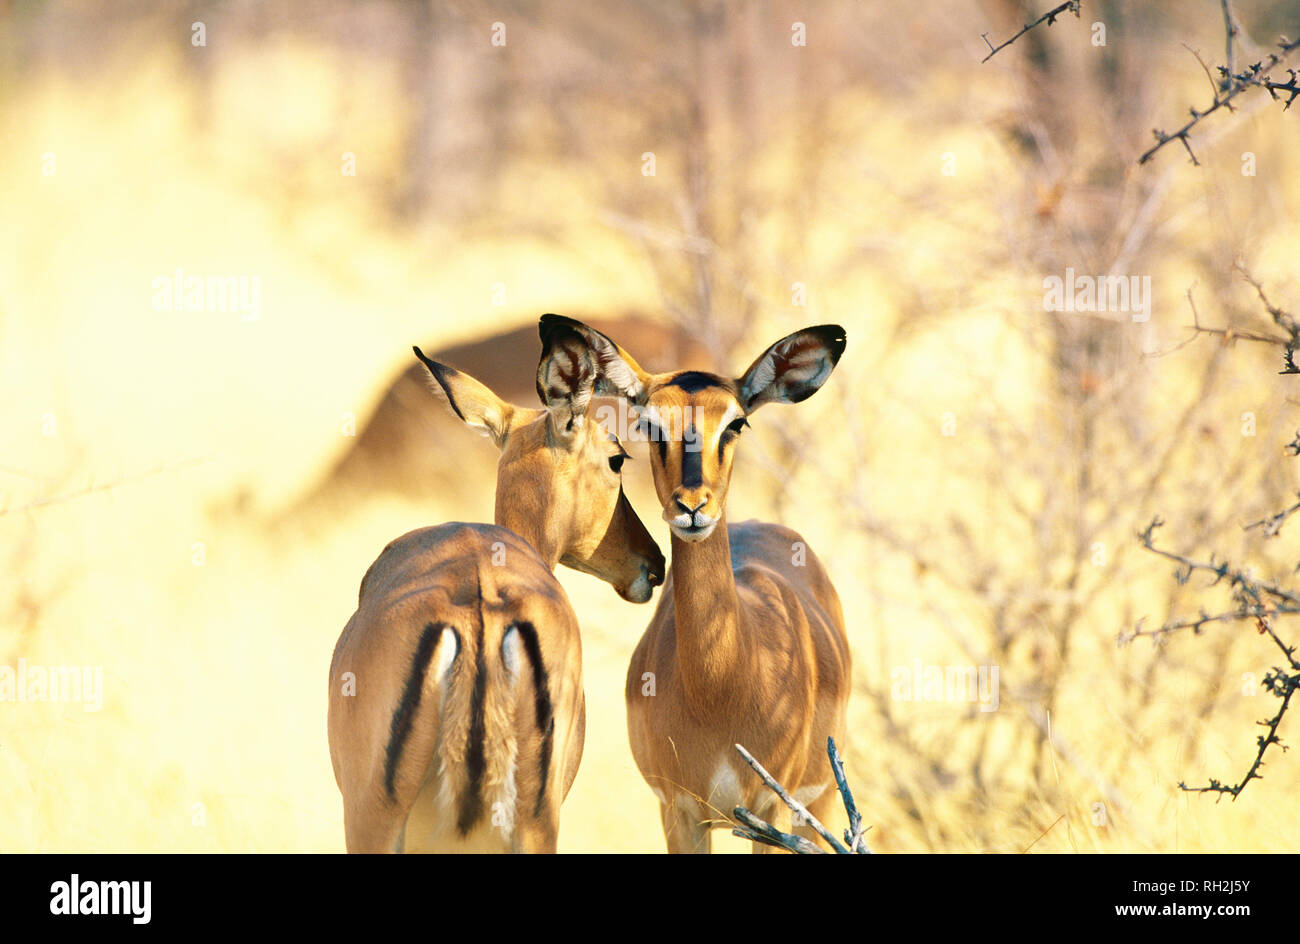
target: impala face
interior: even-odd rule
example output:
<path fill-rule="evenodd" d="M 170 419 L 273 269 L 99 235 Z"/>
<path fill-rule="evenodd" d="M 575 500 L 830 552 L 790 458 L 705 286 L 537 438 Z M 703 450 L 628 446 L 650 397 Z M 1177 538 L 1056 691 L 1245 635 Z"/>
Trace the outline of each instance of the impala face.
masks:
<path fill-rule="evenodd" d="M 724 511 L 731 474 L 735 445 L 748 422 L 734 382 L 716 375 L 691 371 L 670 375 L 650 388 L 644 406 L 639 409 L 639 430 L 650 442 L 655 489 L 663 506 L 663 517 L 674 535 L 687 542 L 703 540 L 712 533 Z"/>
<path fill-rule="evenodd" d="M 621 470 L 628 453 L 599 424 L 585 421 L 595 372 L 577 336 L 563 333 L 548 341 L 539 371 L 539 390 L 547 409 L 530 409 L 507 404 L 471 376 L 428 359 L 416 349 L 454 413 L 470 426 L 488 435 L 500 449 L 495 521 L 528 541 L 553 568 L 559 562 L 607 581 L 625 600 L 640 603 L 649 601 L 654 587 L 664 582 L 665 558 L 622 492 Z"/>
<path fill-rule="evenodd" d="M 835 325 L 809 327 L 782 338 L 761 354 L 743 375 L 735 379 L 693 370 L 654 375 L 643 371 L 628 353 L 606 336 L 585 325 L 560 316 L 546 314 L 541 321 L 543 332 L 569 329 L 579 334 L 588 346 L 598 374 L 595 391 L 627 397 L 638 416 L 638 432 L 650 440 L 654 481 L 665 519 L 675 537 L 687 542 L 703 541 L 711 535 L 724 514 L 736 444 L 753 411 L 767 402 L 798 403 L 812 395 L 829 377 L 846 345 L 845 330 Z"/>
<path fill-rule="evenodd" d="M 517 410 L 517 418 L 504 439 L 498 470 L 496 521 L 528 539 L 531 523 L 541 523 L 545 530 L 534 545 L 559 548 L 558 562 L 609 582 L 623 598 L 636 603 L 647 602 L 665 575 L 665 558 L 628 501 L 622 487 L 621 470 L 628 455 L 617 438 L 609 435 L 599 423 L 582 421 L 568 432 L 558 432 L 547 410 Z"/>

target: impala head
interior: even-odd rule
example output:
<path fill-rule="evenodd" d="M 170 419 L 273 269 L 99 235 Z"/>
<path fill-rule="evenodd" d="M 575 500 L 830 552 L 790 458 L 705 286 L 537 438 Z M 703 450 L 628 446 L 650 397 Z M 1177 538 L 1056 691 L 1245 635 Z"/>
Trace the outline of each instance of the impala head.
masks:
<path fill-rule="evenodd" d="M 846 345 L 845 331 L 839 325 L 807 327 L 774 343 L 737 379 L 696 371 L 678 371 L 662 374 L 647 374 L 624 350 L 606 336 L 580 323 L 553 314 L 542 318 L 542 331 L 567 329 L 581 335 L 599 370 L 596 392 L 626 397 L 639 417 L 638 431 L 649 439 L 655 489 L 663 506 L 663 517 L 676 537 L 689 542 L 707 539 L 723 516 L 736 446 L 749 416 L 759 407 L 768 402 L 798 403 L 812 395 L 828 378 Z"/>
<path fill-rule="evenodd" d="M 569 329 L 544 334 L 542 358 L 538 370 L 538 390 L 546 409 L 531 409 L 506 403 L 471 376 L 425 357 L 418 347 L 414 349 L 457 418 L 491 438 L 501 451 L 498 469 L 495 522 L 526 539 L 553 568 L 558 562 L 609 582 L 624 599 L 646 603 L 665 576 L 665 558 L 622 492 L 621 469 L 627 454 L 619 441 L 587 416 L 596 375 L 595 364 L 581 336 Z"/>

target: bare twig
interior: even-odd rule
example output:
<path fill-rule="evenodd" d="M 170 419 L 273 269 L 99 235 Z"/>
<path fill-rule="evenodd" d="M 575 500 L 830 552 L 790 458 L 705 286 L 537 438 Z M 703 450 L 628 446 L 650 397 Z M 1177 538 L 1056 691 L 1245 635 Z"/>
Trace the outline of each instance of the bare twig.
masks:
<path fill-rule="evenodd" d="M 987 32 L 981 35 L 990 49 L 989 54 L 980 62 L 986 62 L 1002 49 L 1010 45 L 1023 35 L 1035 27 L 1045 22 L 1049 27 L 1055 23 L 1058 16 L 1066 12 L 1071 12 L 1078 18 L 1080 14 L 1081 0 L 1068 0 L 1038 18 L 1022 27 L 1020 31 L 998 46 L 994 46 L 988 38 Z"/>
<path fill-rule="evenodd" d="M 806 838 L 781 831 L 752 813 L 743 807 L 737 807 L 733 813 L 746 827 L 733 829 L 733 834 L 751 840 L 802 854 L 826 854 L 824 850 Z"/>
<path fill-rule="evenodd" d="M 1182 43 L 1183 47 L 1190 52 L 1201 66 L 1211 87 L 1212 94 L 1217 95 L 1221 89 L 1219 83 L 1214 80 L 1209 67 L 1205 62 L 1199 52 L 1186 43 Z"/>
<path fill-rule="evenodd" d="M 1270 302 L 1261 285 L 1242 264 L 1238 263 L 1233 267 L 1254 288 L 1267 312 L 1275 324 L 1287 333 L 1287 337 L 1238 330 L 1232 327 L 1216 328 L 1201 325 L 1193 294 L 1195 284 L 1189 288 L 1186 294 L 1193 314 L 1193 338 L 1200 334 L 1221 335 L 1223 344 L 1228 345 L 1240 339 L 1276 345 L 1283 348 L 1284 367 L 1279 374 L 1300 373 L 1300 368 L 1294 362 L 1294 354 L 1300 347 L 1300 323 L 1288 312 Z M 1172 350 L 1184 347 L 1185 342 Z"/>
<path fill-rule="evenodd" d="M 1180 781 L 1179 786 L 1184 791 L 1228 795 L 1235 799 L 1252 779 L 1262 779 L 1260 772 L 1267 751 L 1273 744 L 1287 750 L 1277 735 L 1277 731 L 1290 706 L 1292 697 L 1300 685 L 1300 662 L 1296 657 L 1296 648 L 1285 643 L 1274 630 L 1273 621 L 1278 616 L 1300 613 L 1300 596 L 1271 582 L 1259 580 L 1226 562 L 1200 561 L 1155 547 L 1153 532 L 1164 523 L 1157 516 L 1138 536 L 1144 548 L 1180 565 L 1175 578 L 1185 584 L 1197 570 L 1214 576 L 1211 586 L 1227 580 L 1237 605 L 1236 609 L 1212 615 L 1203 610 L 1198 617 L 1168 622 L 1156 630 L 1144 631 L 1139 624 L 1135 629 L 1121 636 L 1121 644 L 1143 635 L 1160 642 L 1173 632 L 1189 627 L 1197 634 L 1207 623 L 1253 619 L 1259 634 L 1268 636 L 1285 658 L 1290 670 L 1273 667 L 1265 677 L 1263 685 L 1266 691 L 1281 699 L 1277 712 L 1270 718 L 1257 723 L 1268 730 L 1257 738 L 1258 749 L 1252 765 L 1240 782 L 1230 786 L 1211 778 L 1207 786 L 1193 788 Z"/>
<path fill-rule="evenodd" d="M 1027 854 L 1037 842 L 1046 836 L 1058 824 L 1065 818 L 1066 814 L 1061 814 L 1056 820 L 1038 835 L 1030 845 L 1023 850 L 1022 854 Z"/>
<path fill-rule="evenodd" d="M 1264 764 L 1264 757 L 1268 748 L 1276 743 L 1285 753 L 1288 749 L 1277 736 L 1276 732 L 1290 705 L 1291 698 L 1300 687 L 1300 675 L 1290 676 L 1275 667 L 1264 679 L 1264 689 L 1282 699 L 1274 717 L 1256 723 L 1268 730 L 1257 738 L 1258 749 L 1252 765 L 1241 781 L 1234 785 L 1226 785 L 1212 778 L 1206 786 L 1190 788 L 1183 782 L 1178 783 L 1181 790 L 1189 792 L 1212 793 L 1231 796 L 1234 801 L 1252 779 L 1263 779 L 1259 771 Z"/>
<path fill-rule="evenodd" d="M 1273 515 L 1246 525 L 1243 529 L 1248 530 L 1258 527 L 1262 529 L 1265 537 L 1269 538 L 1277 536 L 1285 522 L 1290 516 L 1300 510 L 1300 502 L 1297 503 Z"/>
<path fill-rule="evenodd" d="M 1273 82 L 1268 74 L 1293 51 L 1300 47 L 1300 39 L 1292 41 L 1283 36 L 1278 45 L 1278 51 L 1238 73 L 1230 67 L 1218 67 L 1225 84 L 1216 92 L 1214 102 L 1206 110 L 1199 111 L 1194 107 L 1188 108 L 1192 118 L 1175 132 L 1167 133 L 1159 129 L 1152 129 L 1157 143 L 1140 156 L 1138 163 L 1145 164 L 1164 146 L 1174 140 L 1179 140 L 1185 148 L 1193 164 L 1199 166 L 1199 162 L 1189 143 L 1188 136 L 1200 121 L 1222 108 L 1233 110 L 1232 101 L 1245 90 L 1252 88 L 1263 88 L 1277 101 L 1280 93 L 1287 95 L 1284 105 L 1285 110 L 1300 93 L 1295 70 L 1288 70 L 1291 79 L 1286 83 Z"/>
<path fill-rule="evenodd" d="M 1226 66 L 1228 75 L 1235 73 L 1235 40 L 1240 31 L 1231 8 L 1231 0 L 1220 0 L 1225 23 L 1225 42 Z M 1226 77 L 1219 90 L 1226 91 L 1227 83 Z"/>
<path fill-rule="evenodd" d="M 1144 548 L 1158 555 L 1181 564 L 1177 579 L 1186 584 L 1193 572 L 1200 571 L 1214 575 L 1210 587 L 1227 579 L 1230 586 L 1246 594 L 1255 604 L 1262 605 L 1265 598 L 1275 600 L 1279 604 L 1294 607 L 1296 612 L 1300 612 L 1300 594 L 1278 586 L 1275 582 L 1259 580 L 1239 569 L 1234 568 L 1227 562 L 1215 562 L 1213 554 L 1208 562 L 1200 561 L 1156 547 L 1154 543 L 1154 531 L 1165 523 L 1157 516 L 1138 536 Z M 1300 671 L 1300 663 L 1294 667 Z"/>
<path fill-rule="evenodd" d="M 817 818 L 810 813 L 804 805 L 790 795 L 744 747 L 738 744 L 734 746 L 746 762 L 758 775 L 771 790 L 776 793 L 791 811 L 800 817 L 838 853 L 847 854 L 849 850 L 843 846 Z"/>
<path fill-rule="evenodd" d="M 1215 328 L 1202 325 L 1199 319 L 1199 314 L 1194 299 L 1193 292 L 1196 285 L 1192 285 L 1187 291 L 1186 295 L 1193 314 L 1193 329 L 1198 334 L 1208 334 L 1222 336 L 1224 345 L 1239 340 L 1247 340 L 1284 346 L 1288 344 L 1288 339 L 1244 331 L 1239 331 L 1233 328 Z"/>
<path fill-rule="evenodd" d="M 804 822 L 821 836 L 837 854 L 871 854 L 865 841 L 861 817 L 847 784 L 841 759 L 833 737 L 827 737 L 827 751 L 835 781 L 848 815 L 850 826 L 844 833 L 847 847 L 836 840 L 824 826 L 800 803 L 789 794 L 743 746 L 736 744 L 737 750 L 768 787 L 780 797 L 795 815 L 796 819 Z M 744 807 L 736 807 L 732 813 L 742 825 L 733 828 L 733 834 L 757 842 L 778 847 L 794 853 L 823 853 L 824 851 L 806 838 L 781 831 L 755 815 Z"/>
<path fill-rule="evenodd" d="M 861 853 L 870 853 L 863 838 L 862 820 L 851 792 L 847 784 L 842 762 L 835 744 L 833 737 L 828 737 L 827 749 L 832 769 L 849 821 L 849 827 L 845 832 L 845 840 L 851 850 Z"/>
<path fill-rule="evenodd" d="M 1288 110 L 1293 102 L 1300 93 L 1300 77 L 1295 69 L 1288 69 L 1289 80 L 1285 83 L 1281 83 L 1270 81 L 1266 81 L 1261 84 L 1269 93 L 1274 100 L 1280 100 L 1278 92 L 1288 95 L 1283 105 L 1283 111 Z"/>
<path fill-rule="evenodd" d="M 1290 334 L 1292 346 L 1300 345 L 1300 326 L 1294 317 L 1280 307 L 1273 305 L 1265 294 L 1261 285 L 1245 267 L 1238 263 L 1234 267 L 1239 274 L 1254 288 L 1261 302 L 1276 324 Z"/>

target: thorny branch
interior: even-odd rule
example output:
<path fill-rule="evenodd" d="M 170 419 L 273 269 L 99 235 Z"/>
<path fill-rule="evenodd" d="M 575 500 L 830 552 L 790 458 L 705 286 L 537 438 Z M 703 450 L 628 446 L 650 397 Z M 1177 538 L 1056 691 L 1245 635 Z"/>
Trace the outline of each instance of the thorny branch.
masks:
<path fill-rule="evenodd" d="M 1215 328 L 1202 325 L 1193 295 L 1194 285 L 1188 289 L 1187 296 L 1193 317 L 1193 329 L 1196 334 L 1210 334 L 1222 337 L 1224 345 L 1239 340 L 1246 340 L 1278 345 L 1283 348 L 1284 367 L 1279 374 L 1300 373 L 1300 369 L 1294 362 L 1294 354 L 1300 347 L 1300 324 L 1291 314 L 1270 302 L 1261 285 L 1239 262 L 1233 267 L 1255 290 L 1263 306 L 1277 326 L 1287 333 L 1287 337 L 1243 331 L 1231 327 Z"/>
<path fill-rule="evenodd" d="M 1244 267 L 1239 264 L 1235 267 L 1245 280 L 1254 287 L 1261 302 L 1275 324 L 1287 332 L 1289 339 L 1285 342 L 1284 359 L 1284 368 L 1280 373 L 1287 374 L 1300 372 L 1293 360 L 1295 351 L 1300 347 L 1300 325 L 1292 315 L 1271 303 L 1265 294 L 1261 285 Z"/>
<path fill-rule="evenodd" d="M 1294 69 L 1288 69 L 1289 80 L 1285 83 L 1273 81 L 1270 74 L 1291 52 L 1300 47 L 1300 39 L 1290 41 L 1284 36 L 1279 39 L 1278 51 L 1238 72 L 1233 70 L 1232 40 L 1238 32 L 1225 2 L 1225 18 L 1228 33 L 1229 65 L 1217 67 L 1222 81 L 1211 106 L 1199 112 L 1194 106 L 1189 108 L 1190 120 L 1175 132 L 1167 133 L 1159 129 L 1152 129 L 1157 143 L 1141 155 L 1137 163 L 1146 164 L 1165 144 L 1178 139 L 1185 148 L 1193 164 L 1199 166 L 1200 163 L 1190 145 L 1188 135 L 1200 121 L 1222 108 L 1233 110 L 1232 101 L 1245 90 L 1252 88 L 1263 88 L 1275 100 L 1283 100 L 1279 97 L 1285 94 L 1284 110 L 1288 109 L 1300 92 L 1300 78 Z"/>
<path fill-rule="evenodd" d="M 1174 140 L 1181 141 L 1193 165 L 1199 166 L 1200 162 L 1192 149 L 1188 136 L 1200 121 L 1222 108 L 1234 111 L 1232 100 L 1249 88 L 1265 89 L 1273 100 L 1283 102 L 1283 110 L 1287 110 L 1300 94 L 1300 74 L 1293 68 L 1287 68 L 1287 82 L 1273 81 L 1272 72 L 1291 52 L 1300 47 L 1300 39 L 1290 40 L 1285 36 L 1280 36 L 1277 51 L 1238 72 L 1236 68 L 1236 40 L 1241 31 L 1231 9 L 1230 0 L 1221 0 L 1225 27 L 1225 51 L 1226 65 L 1217 67 L 1220 78 L 1217 84 L 1211 79 L 1215 98 L 1208 108 L 1200 111 L 1189 106 L 1190 120 L 1175 132 L 1167 133 L 1160 129 L 1152 129 L 1157 142 L 1140 156 L 1138 164 L 1145 164 L 1164 146 Z M 1053 25 L 1059 16 L 1068 12 L 1081 17 L 1081 0 L 1068 0 L 1027 24 L 1006 41 L 996 46 L 988 39 L 988 32 L 980 34 L 991 50 L 981 62 L 986 62 L 1003 49 L 1040 24 Z M 1209 70 L 1199 55 L 1194 53 L 1209 76 Z"/>
<path fill-rule="evenodd" d="M 1211 587 L 1227 581 L 1235 607 L 1213 615 L 1202 608 L 1197 616 L 1168 621 L 1156 630 L 1143 630 L 1141 620 L 1134 629 L 1119 636 L 1122 645 L 1142 635 L 1162 644 L 1170 634 L 1189 628 L 1197 635 L 1209 624 L 1253 620 L 1260 635 L 1268 635 L 1284 657 L 1289 668 L 1272 667 L 1263 679 L 1264 690 L 1280 699 L 1277 712 L 1267 720 L 1256 722 L 1267 730 L 1256 739 L 1258 748 L 1252 765 L 1240 782 L 1230 786 L 1212 778 L 1206 786 L 1192 788 L 1180 781 L 1181 790 L 1231 796 L 1234 800 L 1252 779 L 1262 779 L 1260 772 L 1268 748 L 1275 744 L 1287 751 L 1276 732 L 1300 683 L 1300 662 L 1296 658 L 1296 647 L 1287 645 L 1274 630 L 1274 620 L 1300 612 L 1300 593 L 1254 577 L 1250 572 L 1211 557 L 1207 563 L 1156 547 L 1153 533 L 1164 523 L 1158 516 L 1138 536 L 1143 548 L 1176 563 L 1175 580 L 1185 585 L 1197 571 L 1212 575 Z M 1300 373 L 1293 360 L 1295 350 L 1300 347 L 1300 325 L 1292 315 L 1270 302 L 1261 285 L 1241 264 L 1233 266 L 1253 288 L 1275 325 L 1287 333 L 1286 338 L 1202 326 L 1191 289 L 1187 292 L 1195 332 L 1222 335 L 1225 344 L 1238 339 L 1249 339 L 1283 346 L 1285 366 L 1281 373 Z M 1300 501 L 1276 513 L 1244 526 L 1245 530 L 1260 528 L 1267 539 L 1276 536 L 1290 516 L 1300 510 Z M 1300 431 L 1286 449 L 1291 456 L 1300 455 Z M 1231 43 L 1232 20 L 1229 4 L 1224 0 L 1225 20 L 1229 25 Z"/>
<path fill-rule="evenodd" d="M 988 32 L 980 34 L 990 49 L 989 54 L 980 62 L 986 62 L 1002 49 L 1010 45 L 1023 35 L 1035 27 L 1045 22 L 1049 27 L 1055 23 L 1058 16 L 1066 12 L 1071 12 L 1078 18 L 1080 14 L 1081 0 L 1067 0 L 1034 21 L 1027 24 L 1018 32 L 1009 39 L 995 47 L 988 38 Z"/>
<path fill-rule="evenodd" d="M 1259 527 L 1266 538 L 1276 537 L 1287 519 L 1296 512 L 1300 510 L 1300 502 L 1297 503 L 1275 514 L 1244 526 L 1248 530 Z"/>
<path fill-rule="evenodd" d="M 1215 328 L 1201 324 L 1193 293 L 1195 284 L 1186 293 L 1193 317 L 1193 329 L 1196 334 L 1208 334 L 1221 336 L 1225 345 L 1230 344 L 1238 340 L 1246 340 L 1281 345 L 1285 345 L 1289 342 L 1285 339 L 1270 335 L 1259 334 L 1246 331 L 1239 331 L 1233 328 Z"/>
<path fill-rule="evenodd" d="M 1300 686 L 1300 676 L 1290 676 L 1275 667 L 1266 676 L 1263 683 L 1265 690 L 1282 699 L 1277 712 L 1273 717 L 1256 723 L 1267 728 L 1266 733 L 1257 737 L 1258 749 L 1252 765 L 1241 781 L 1234 785 L 1225 785 L 1212 778 L 1206 786 L 1190 787 L 1180 780 L 1179 788 L 1187 792 L 1214 793 L 1220 795 L 1231 795 L 1234 801 L 1251 779 L 1263 779 L 1259 771 L 1263 765 L 1265 753 L 1270 745 L 1277 744 L 1284 752 L 1289 749 L 1275 734 L 1289 707 L 1292 696 Z"/>
<path fill-rule="evenodd" d="M 1132 630 L 1119 636 L 1121 645 L 1143 635 L 1161 643 L 1170 634 L 1189 627 L 1196 635 L 1209 623 L 1254 620 L 1259 633 L 1270 637 L 1286 661 L 1288 668 L 1272 667 L 1262 681 L 1265 691 L 1280 699 L 1278 710 L 1272 717 L 1257 723 L 1268 730 L 1257 739 L 1257 752 L 1250 768 L 1240 782 L 1230 786 L 1212 778 L 1206 786 L 1189 787 L 1182 781 L 1178 786 L 1185 791 L 1228 795 L 1235 799 L 1252 779 L 1263 779 L 1260 773 L 1268 747 L 1276 745 L 1286 752 L 1287 748 L 1277 735 L 1277 731 L 1290 706 L 1292 697 L 1300 686 L 1300 663 L 1296 657 L 1296 648 L 1286 644 L 1278 635 L 1272 623 L 1280 616 L 1300 613 L 1300 595 L 1269 581 L 1259 580 L 1249 573 L 1224 561 L 1200 561 L 1155 546 L 1154 532 L 1164 523 L 1158 516 L 1137 536 L 1145 549 L 1179 564 L 1174 577 L 1181 584 L 1187 583 L 1196 571 L 1212 575 L 1211 587 L 1227 580 L 1236 608 L 1212 615 L 1203 609 L 1197 617 L 1170 621 L 1155 630 L 1142 630 L 1141 622 Z"/>

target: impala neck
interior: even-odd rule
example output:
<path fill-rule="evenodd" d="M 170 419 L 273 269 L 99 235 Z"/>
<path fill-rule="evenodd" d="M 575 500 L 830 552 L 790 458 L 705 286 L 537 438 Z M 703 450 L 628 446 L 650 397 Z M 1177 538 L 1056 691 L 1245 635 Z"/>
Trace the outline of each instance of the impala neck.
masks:
<path fill-rule="evenodd" d="M 513 532 L 529 544 L 545 562 L 549 569 L 554 572 L 561 558 L 561 542 L 554 533 L 548 533 L 547 522 L 545 518 L 532 513 L 530 509 L 525 508 L 521 510 L 517 501 L 509 501 L 509 496 L 498 495 L 495 510 L 494 520 L 497 525 Z"/>
<path fill-rule="evenodd" d="M 671 539 L 677 667 L 688 702 L 700 713 L 716 710 L 720 704 L 734 700 L 742 689 L 735 683 L 748 676 L 750 649 L 741 627 L 739 603 L 732 566 L 725 516 L 706 540 L 697 542 L 684 542 L 674 534 Z"/>

